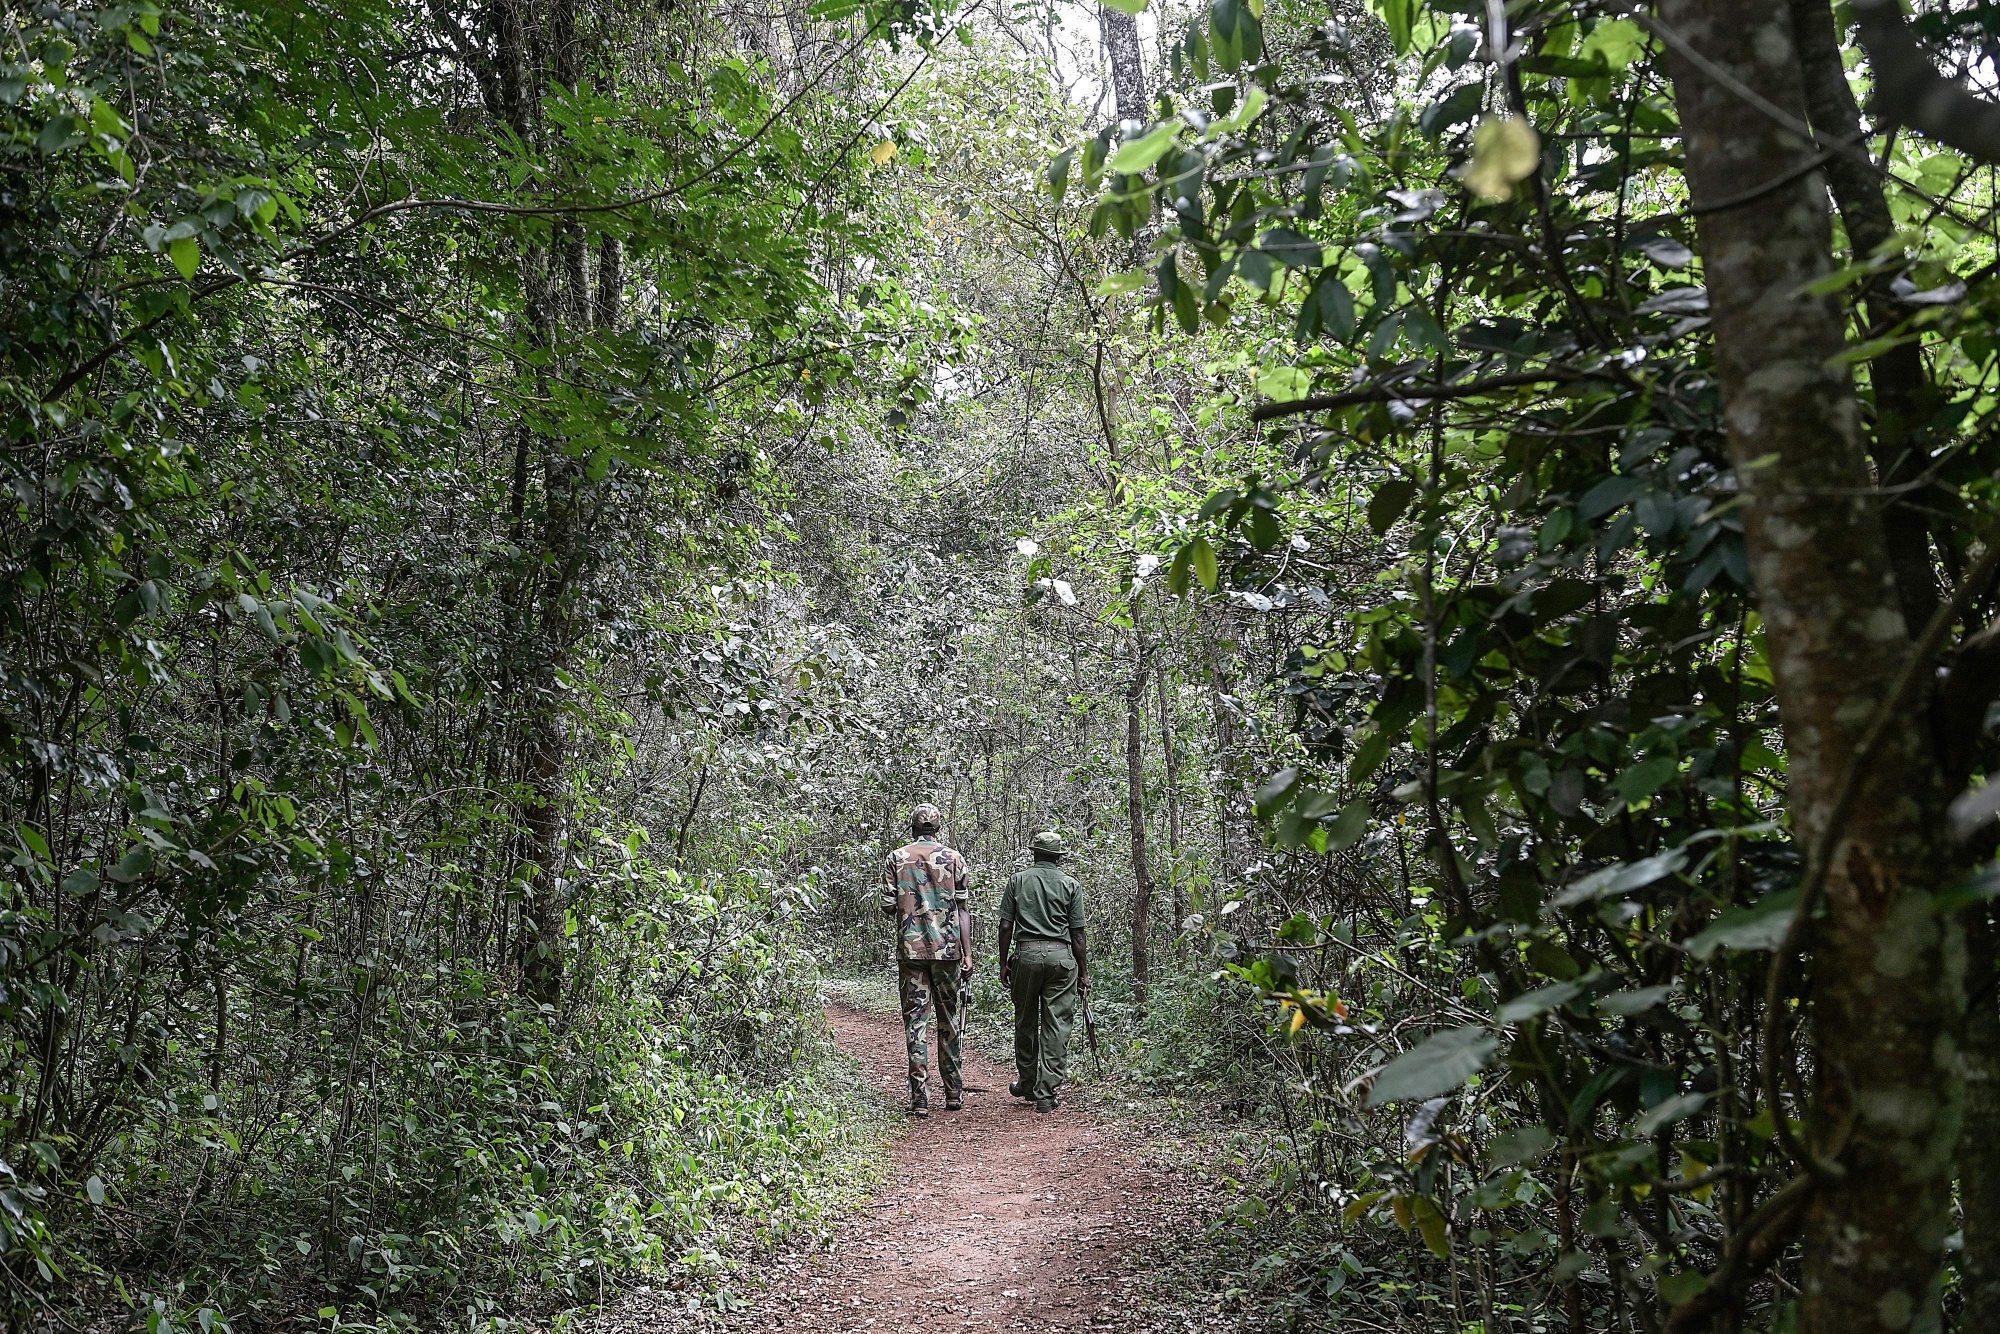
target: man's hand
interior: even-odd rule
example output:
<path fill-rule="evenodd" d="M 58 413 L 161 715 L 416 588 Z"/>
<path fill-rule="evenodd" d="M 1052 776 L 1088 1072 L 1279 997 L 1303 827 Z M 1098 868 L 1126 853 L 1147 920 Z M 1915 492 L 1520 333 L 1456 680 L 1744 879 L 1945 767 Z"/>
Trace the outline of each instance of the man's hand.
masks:
<path fill-rule="evenodd" d="M 1087 998 L 1091 992 L 1092 986 L 1091 978 L 1087 974 L 1079 978 L 1079 988 L 1081 995 Z"/>
<path fill-rule="evenodd" d="M 999 972 L 999 977 L 1002 987 L 1011 987 L 1011 969 L 1010 962 L 1004 958 L 1000 961 Z"/>

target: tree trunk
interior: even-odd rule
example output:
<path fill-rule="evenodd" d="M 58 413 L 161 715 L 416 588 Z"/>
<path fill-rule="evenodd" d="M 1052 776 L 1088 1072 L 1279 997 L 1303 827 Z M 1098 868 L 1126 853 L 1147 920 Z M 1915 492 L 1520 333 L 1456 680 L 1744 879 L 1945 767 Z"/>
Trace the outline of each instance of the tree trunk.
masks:
<path fill-rule="evenodd" d="M 1147 99 L 1143 59 L 1135 17 L 1100 4 L 1099 11 L 1100 35 L 1110 68 L 1117 114 L 1120 120 L 1146 121 L 1147 117 Z"/>
<path fill-rule="evenodd" d="M 1932 460 L 1923 432 L 1935 399 L 1920 345 L 1909 343 L 1888 350 L 1867 363 L 1874 408 L 1869 450 L 1884 487 L 1909 486 L 1924 475 Z M 1846 76 L 1838 36 L 1828 0 L 1791 0 L 1811 125 L 1824 141 L 1865 151 L 1860 115 Z M 1882 507 L 1882 523 L 1906 620 L 1914 632 L 1937 608 L 1939 597 L 1930 546 L 1926 506 L 1933 489 L 1926 487 L 1888 496 Z M 1827 178 L 1856 260 L 1864 259 L 1894 238 L 1896 229 L 1880 177 L 1862 160 L 1836 151 L 1826 164 Z M 1866 323 L 1890 323 L 1902 315 L 1884 274 L 1867 285 Z"/>
<path fill-rule="evenodd" d="M 1148 861 L 1144 777 L 1143 711 L 1148 672 L 1148 648 L 1139 620 L 1139 607 L 1134 603 L 1133 672 L 1126 693 L 1127 710 L 1125 748 L 1128 788 L 1128 815 L 1134 887 L 1131 923 L 1131 954 L 1135 1001 L 1142 1011 L 1147 1002 L 1150 982 L 1149 923 L 1153 886 Z"/>
<path fill-rule="evenodd" d="M 1830 827 L 1839 792 L 1879 700 L 1889 697 L 1911 647 L 1859 432 L 1858 403 L 1845 371 L 1827 363 L 1845 344 L 1838 306 L 1804 290 L 1832 268 L 1824 182 L 1816 172 L 1760 196 L 1753 205 L 1699 214 L 1728 441 L 1745 497 L 1745 529 L 1790 764 L 1786 799 L 1797 839 L 1826 863 L 1825 915 L 1812 929 L 1815 1105 L 1806 1122 L 1809 1145 L 1838 1169 L 1821 1179 L 1806 1211 L 1802 1334 L 1897 1334 L 1937 1322 L 1936 1282 L 1951 1221 L 1950 1175 L 1963 1099 L 1955 1048 L 1961 1000 L 1957 928 L 1932 912 L 1928 897 L 1944 866 L 1931 838 L 1942 813 L 1942 785 L 1916 708 L 1893 720 L 1868 760 L 1857 799 L 1838 830 Z M 1792 173 L 1813 148 L 1669 44 L 1690 192 L 1696 205 L 1757 189 Z M 1806 110 L 1789 9 L 1743 6 L 1739 0 L 1661 0 L 1664 24 L 1710 64 L 1801 120 Z"/>
<path fill-rule="evenodd" d="M 555 1006 L 560 1001 L 563 972 L 563 948 L 566 913 L 561 854 L 564 805 L 561 784 L 567 750 L 560 716 L 555 715 L 553 702 L 537 701 L 538 713 L 530 734 L 524 818 L 529 840 L 529 860 L 533 867 L 526 914 L 529 930 L 523 932 L 523 991 L 536 1002 Z"/>
<path fill-rule="evenodd" d="M 1157 675 L 1160 728 L 1163 752 L 1168 843 L 1168 874 L 1171 898 L 1173 935 L 1179 941 L 1186 915 L 1185 896 L 1181 878 L 1180 855 L 1180 808 L 1178 786 L 1178 764 L 1173 729 L 1173 715 L 1169 701 L 1168 674 L 1163 668 Z"/>
<path fill-rule="evenodd" d="M 1969 1000 L 1963 1045 L 1967 1080 L 1965 1132 L 1959 1151 L 1960 1201 L 1964 1238 L 1960 1291 L 1965 1303 L 1957 1326 L 1969 1334 L 1989 1334 L 2000 1329 L 2000 995 L 1995 994 L 2000 978 L 2000 932 L 1988 907 L 1982 904 L 1968 915 Z"/>

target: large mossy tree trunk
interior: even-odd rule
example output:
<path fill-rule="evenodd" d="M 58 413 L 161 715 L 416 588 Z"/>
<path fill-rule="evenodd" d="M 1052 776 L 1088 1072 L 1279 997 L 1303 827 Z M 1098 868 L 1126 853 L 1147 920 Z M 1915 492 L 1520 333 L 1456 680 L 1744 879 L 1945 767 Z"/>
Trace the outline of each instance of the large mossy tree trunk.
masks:
<path fill-rule="evenodd" d="M 1787 803 L 1799 843 L 1825 864 L 1824 917 L 1810 925 L 1813 1053 L 1808 1149 L 1825 1163 L 1806 1211 L 1801 1329 L 1808 1334 L 1898 1334 L 1936 1320 L 1938 1275 L 1952 1221 L 1950 1184 L 1964 1096 L 1957 1060 L 1963 962 L 1955 927 L 1932 911 L 1930 894 L 1945 868 L 1938 846 L 1943 788 L 1918 707 L 1889 720 L 1859 773 L 1856 797 L 1843 814 L 1839 795 L 1881 701 L 1889 698 L 1913 649 L 1863 446 L 1857 394 L 1835 357 L 1845 345 L 1840 309 L 1806 289 L 1832 268 L 1824 177 L 1796 172 L 1815 147 L 1770 111 L 1803 125 L 1807 108 L 1789 8 L 1716 0 L 1665 0 L 1661 3 L 1710 300 L 1728 444 L 1743 489 L 1745 530 L 1789 759 Z M 1755 191 L 1755 206 L 1703 208 Z"/>

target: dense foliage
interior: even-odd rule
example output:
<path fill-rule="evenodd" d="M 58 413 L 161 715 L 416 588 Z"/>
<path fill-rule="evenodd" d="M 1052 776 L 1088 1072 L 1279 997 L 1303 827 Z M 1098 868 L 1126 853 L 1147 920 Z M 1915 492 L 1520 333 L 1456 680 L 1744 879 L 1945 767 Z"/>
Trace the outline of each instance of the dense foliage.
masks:
<path fill-rule="evenodd" d="M 887 961 L 874 880 L 914 801 L 938 802 L 988 909 L 1034 828 L 1063 827 L 1090 892 L 1101 1011 L 1126 1079 L 1241 1153 L 1205 1258 L 1230 1290 L 1299 1324 L 1597 1330 L 1984 1328 L 2000 1309 L 2000 1042 L 1988 788 L 2000 672 L 1992 553 L 1995 185 L 1976 107 L 1937 117 L 1935 71 L 1991 75 L 1985 6 L 1699 0 L 1393 0 L 993 8 L 401 3 L 10 8 L 0 69 L 0 303 L 9 505 L 0 515 L 0 807 L 11 870 L 0 892 L 0 1264 L 13 1323 L 489 1325 L 547 1321 L 642 1274 L 729 1307 L 755 1249 L 827 1214 L 874 1134 L 822 1038 L 815 981 Z"/>

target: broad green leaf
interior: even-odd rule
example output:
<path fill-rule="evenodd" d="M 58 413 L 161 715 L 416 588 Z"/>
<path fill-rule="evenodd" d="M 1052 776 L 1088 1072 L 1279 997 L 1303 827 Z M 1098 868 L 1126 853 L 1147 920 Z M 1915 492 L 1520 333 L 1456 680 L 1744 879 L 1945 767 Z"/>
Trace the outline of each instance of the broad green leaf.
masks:
<path fill-rule="evenodd" d="M 1258 378 L 1256 386 L 1259 393 L 1276 402 L 1289 402 L 1305 396 L 1312 383 L 1312 373 L 1301 368 L 1289 366 L 1275 366 L 1267 370 Z"/>
<path fill-rule="evenodd" d="M 1584 876 L 1567 887 L 1551 901 L 1551 908 L 1560 909 L 1617 896 L 1649 885 L 1680 870 L 1688 861 L 1687 850 L 1677 848 L 1633 863 L 1614 863 Z"/>
<path fill-rule="evenodd" d="M 1108 7 L 1129 15 L 1136 16 L 1147 9 L 1149 0 L 1100 0 Z"/>
<path fill-rule="evenodd" d="M 1635 1137 L 1650 1138 L 1664 1128 L 1687 1118 L 1698 1112 L 1708 1099 L 1706 1093 L 1690 1092 L 1671 1097 L 1641 1115 L 1634 1123 L 1632 1129 Z"/>
<path fill-rule="evenodd" d="M 1191 569 L 1203 588 L 1210 592 L 1216 591 L 1219 581 L 1219 571 L 1216 553 L 1206 538 L 1197 537 L 1189 545 Z"/>
<path fill-rule="evenodd" d="M 1427 1248 L 1440 1260 L 1449 1260 L 1451 1251 L 1448 1221 L 1439 1206 L 1427 1196 L 1420 1196 L 1413 1201 L 1412 1211 L 1415 1225 Z"/>
<path fill-rule="evenodd" d="M 1377 1073 L 1365 1099 L 1369 1107 L 1379 1107 L 1395 1101 L 1436 1097 L 1456 1089 L 1487 1066 L 1499 1048 L 1499 1038 L 1483 1027 L 1466 1027 L 1442 1031 L 1388 1063 Z"/>
<path fill-rule="evenodd" d="M 1525 119 L 1511 116 L 1487 116 L 1475 132 L 1473 158 L 1463 177 L 1467 187 L 1482 200 L 1489 203 L 1501 203 L 1511 198 L 1516 185 L 1534 172 L 1540 160 L 1540 138 Z"/>
<path fill-rule="evenodd" d="M 1242 103 L 1227 117 L 1213 122 L 1202 136 L 1203 142 L 1239 133 L 1256 120 L 1268 103 L 1269 95 L 1261 85 L 1252 84 Z"/>
<path fill-rule="evenodd" d="M 1800 892 L 1794 888 L 1767 894 L 1749 907 L 1733 907 L 1720 914 L 1711 925 L 1687 941 L 1686 948 L 1695 958 L 1705 961 L 1719 949 L 1762 951 L 1774 950 L 1782 941 L 1796 912 Z"/>
<path fill-rule="evenodd" d="M 168 247 L 169 258 L 183 279 L 191 280 L 198 269 L 200 261 L 200 251 L 198 242 L 192 237 L 184 236 L 171 242 Z"/>
<path fill-rule="evenodd" d="M 1051 162 L 1045 172 L 1045 181 L 1053 197 L 1059 201 L 1063 199 L 1066 193 L 1070 171 L 1078 150 L 1074 145 L 1060 152 Z"/>
<path fill-rule="evenodd" d="M 1265 232 L 1257 239 L 1257 248 L 1279 263 L 1289 268 L 1316 267 L 1320 262 L 1322 251 L 1320 243 L 1288 227 L 1276 227 Z"/>
<path fill-rule="evenodd" d="M 1488 1159 L 1493 1168 L 1505 1168 L 1535 1161 L 1553 1147 L 1556 1137 L 1547 1127 L 1537 1124 L 1506 1132 L 1495 1137 L 1489 1148 Z"/>
<path fill-rule="evenodd" d="M 1114 173 L 1129 175 L 1140 173 L 1151 167 L 1174 145 L 1183 126 L 1179 118 L 1172 118 L 1154 127 L 1144 134 L 1121 145 L 1109 160 L 1108 167 Z"/>
<path fill-rule="evenodd" d="M 1280 769 L 1260 788 L 1255 798 L 1255 810 L 1260 817 L 1267 817 L 1282 806 L 1291 798 L 1299 783 L 1300 771 L 1296 766 Z"/>
<path fill-rule="evenodd" d="M 1502 1005 L 1496 1013 L 1496 1021 L 1503 1024 L 1520 1023 L 1539 1016 L 1574 999 L 1586 989 L 1591 979 L 1587 977 L 1552 984 L 1523 993 Z"/>
<path fill-rule="evenodd" d="M 1402 515 L 1419 491 L 1416 483 L 1405 478 L 1397 477 L 1384 482 L 1376 491 L 1367 508 L 1367 517 L 1370 528 L 1379 536 L 1385 535 Z"/>
<path fill-rule="evenodd" d="M 1328 850 L 1339 851 L 1353 845 L 1366 832 L 1371 814 L 1367 798 L 1357 798 L 1342 808 L 1337 818 L 1328 827 Z"/>

